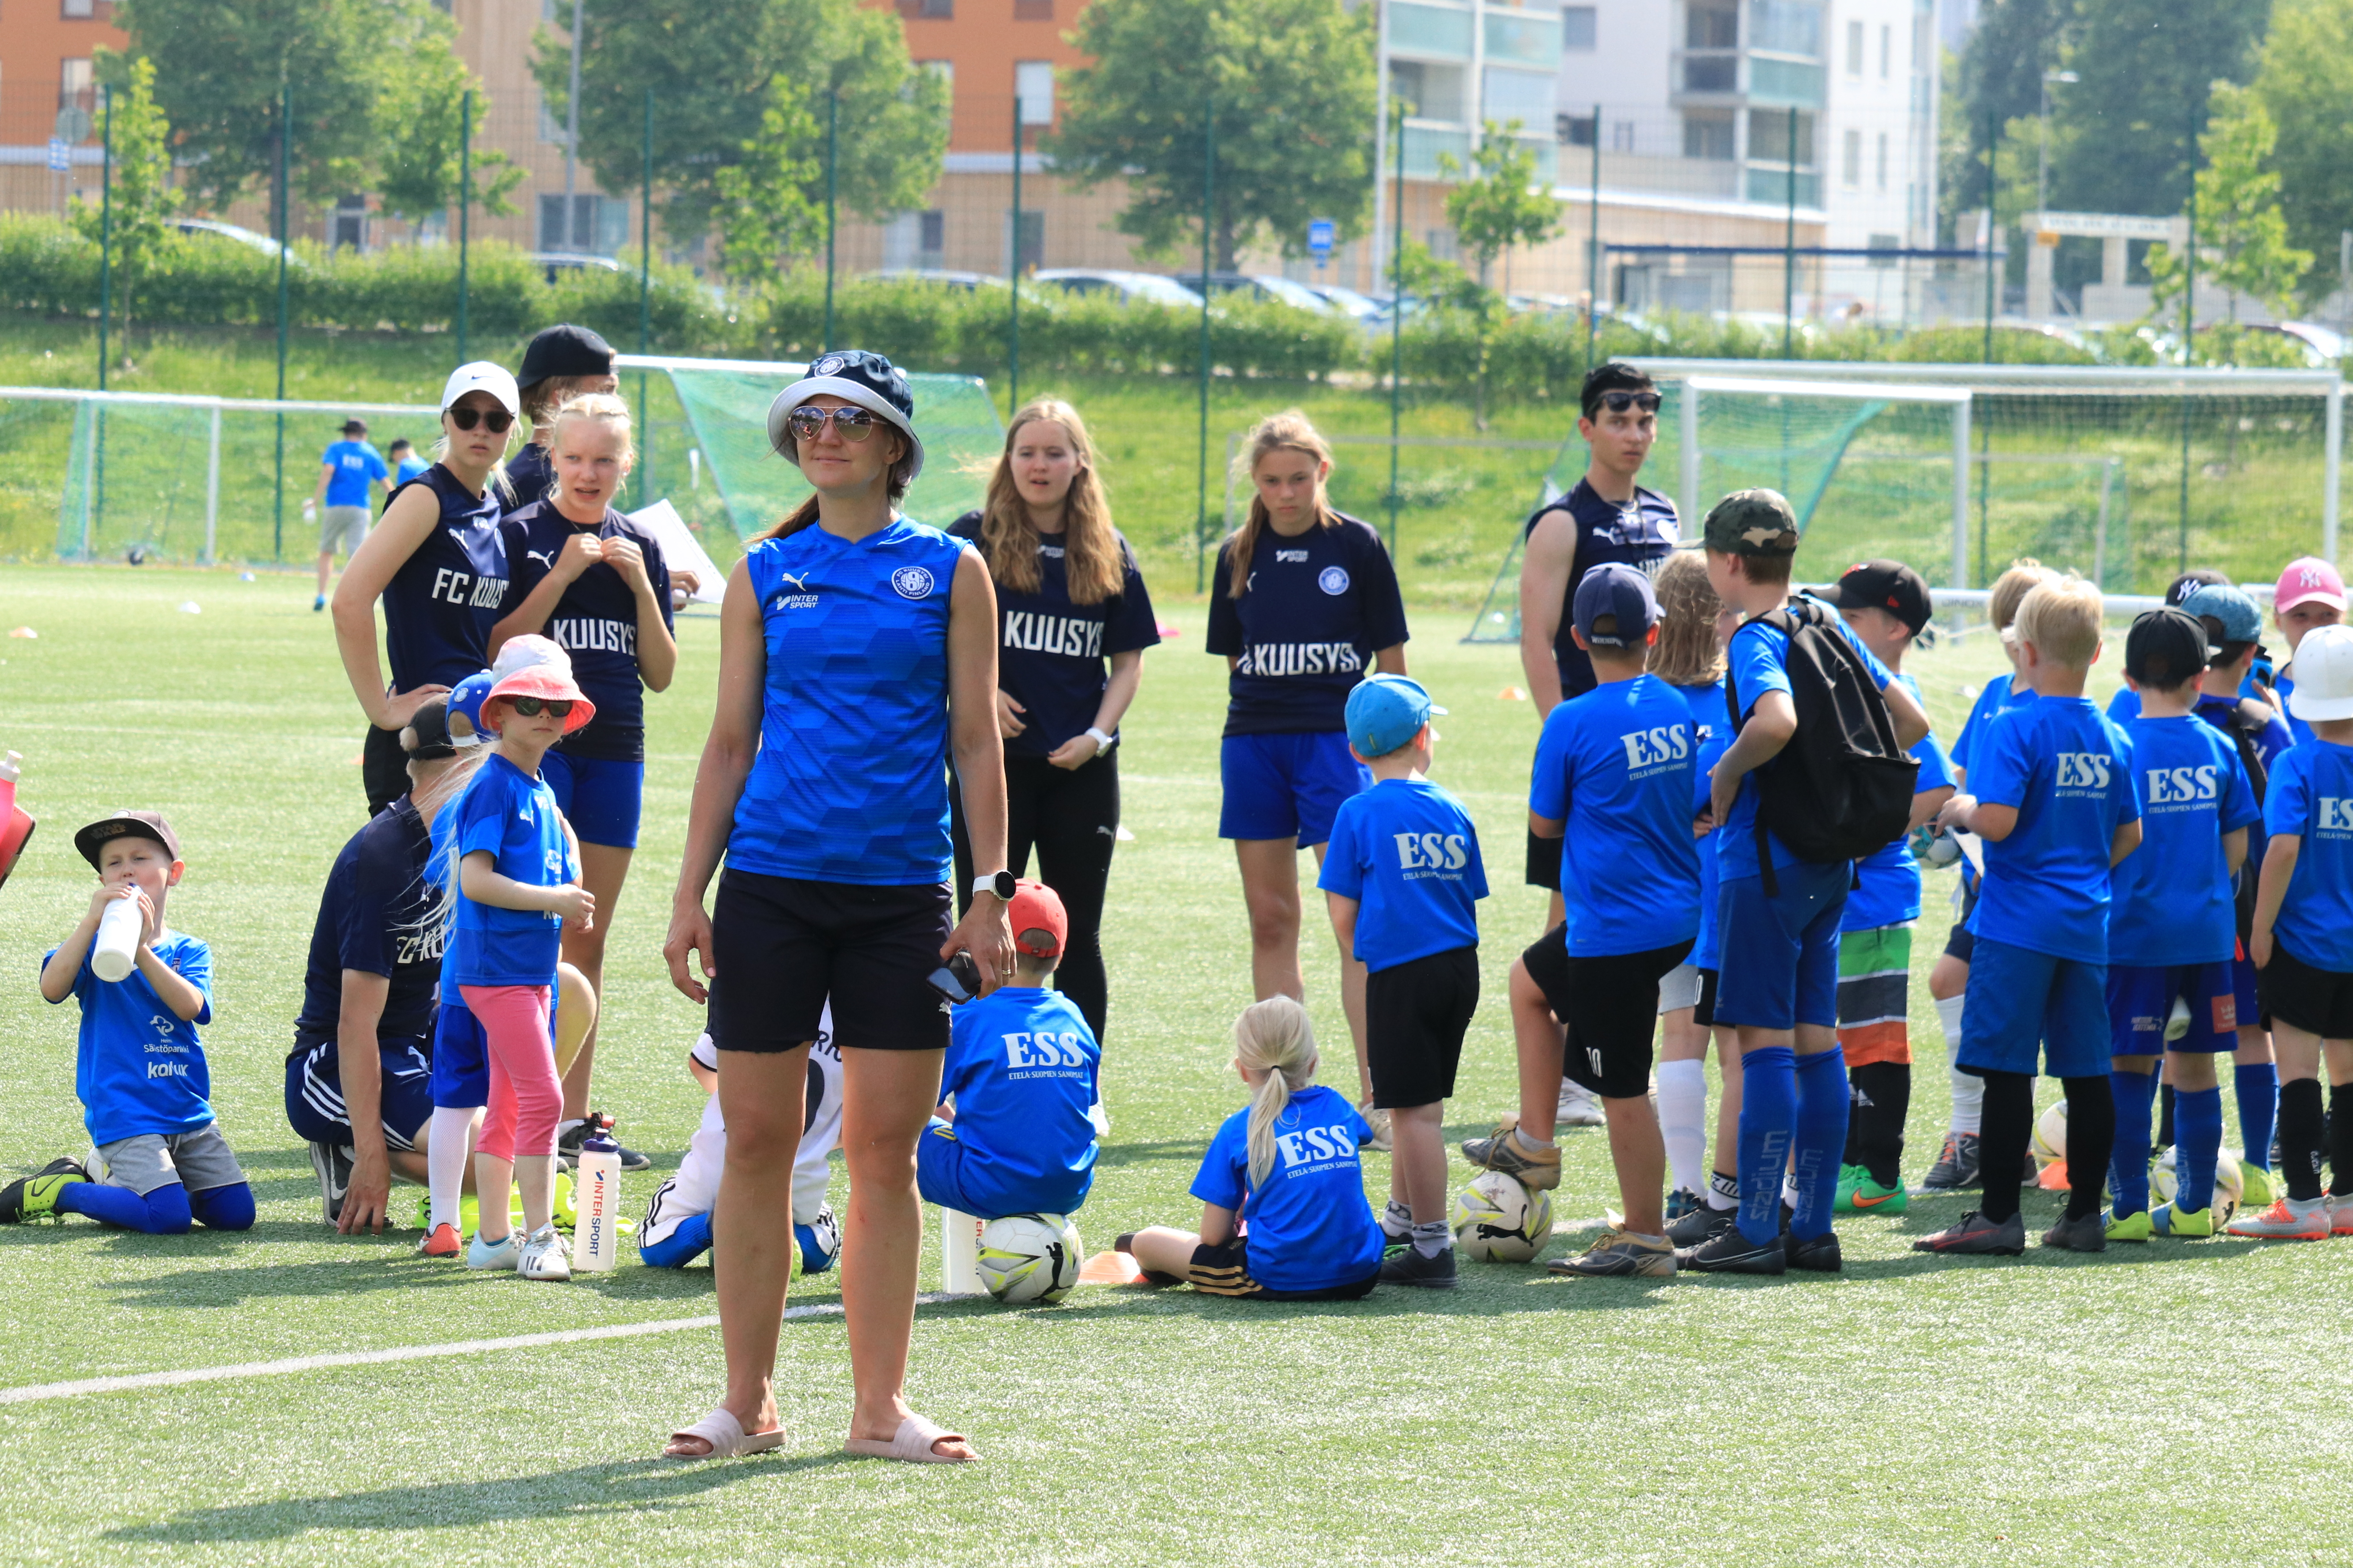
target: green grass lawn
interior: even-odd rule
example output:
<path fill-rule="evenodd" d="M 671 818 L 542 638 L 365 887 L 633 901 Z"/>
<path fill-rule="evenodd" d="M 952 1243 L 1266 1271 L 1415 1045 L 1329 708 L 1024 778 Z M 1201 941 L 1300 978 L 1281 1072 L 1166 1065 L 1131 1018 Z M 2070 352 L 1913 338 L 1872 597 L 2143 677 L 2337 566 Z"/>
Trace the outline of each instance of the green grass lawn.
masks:
<path fill-rule="evenodd" d="M 2324 1338 L 2353 1283 L 2353 1247 L 2219 1241 L 1989 1262 L 1923 1258 L 1906 1245 L 1967 1206 L 1948 1198 L 1841 1225 L 1848 1272 L 1782 1280 L 1563 1281 L 1529 1267 L 1476 1266 L 1451 1297 L 1379 1292 L 1360 1304 L 1271 1308 L 1174 1293 L 1088 1288 L 1057 1309 L 945 1302 L 919 1309 L 911 1396 L 972 1436 L 988 1462 L 956 1470 L 842 1462 L 849 1384 L 841 1323 L 821 1313 L 786 1324 L 779 1369 L 787 1447 L 765 1459 L 682 1465 L 654 1458 L 664 1432 L 714 1403 L 723 1359 L 709 1329 L 0 1405 L 16 1475 L 0 1559 L 23 1562 L 797 1563 L 1488 1563 L 2346 1562 L 2349 1551 L 2327 1479 L 2353 1433 Z M 205 1033 L 222 1126 L 256 1182 L 261 1221 L 250 1235 L 148 1238 L 69 1223 L 0 1230 L 5 1386 L 697 1317 L 714 1310 L 709 1273 L 638 1268 L 544 1288 L 412 1259 L 413 1234 L 342 1240 L 320 1225 L 315 1183 L 281 1113 L 282 1068 L 318 888 L 335 848 L 361 822 L 357 715 L 303 584 L 217 573 L 0 568 L 0 623 L 42 635 L 0 642 L 0 743 L 27 756 L 23 799 L 44 823 L 0 912 L 0 1163 L 11 1175 L 87 1146 L 73 1093 L 74 1014 L 39 1002 L 34 970 L 87 898 L 72 827 L 126 803 L 169 812 L 190 862 L 171 918 L 216 947 L 219 1019 Z M 1186 1190 L 1211 1129 L 1241 1100 L 1228 1065 L 1230 1018 L 1249 1000 L 1244 922 L 1229 853 L 1214 838 L 1220 680 L 1183 608 L 1127 727 L 1126 822 L 1105 942 L 1114 984 L 1104 1080 L 1113 1129 L 1081 1227 L 1092 1248 L 1145 1222 L 1192 1222 Z M 715 620 L 687 619 L 679 683 L 649 704 L 649 828 L 613 936 L 597 1099 L 658 1167 L 626 1183 L 632 1211 L 683 1149 L 701 1106 L 682 1061 L 699 1016 L 665 982 L 657 951 L 715 661 Z M 1449 1139 L 1482 1132 L 1513 1099 L 1504 971 L 1544 914 L 1517 875 L 1531 711 L 1497 695 L 1518 673 L 1509 649 L 1458 645 L 1440 616 L 1423 621 L 1412 664 L 1448 707 L 1437 773 L 1480 823 L 1497 893 L 1484 906 L 1486 1004 L 1472 1031 Z M 1914 988 L 1919 1068 L 1906 1170 L 1917 1180 L 1945 1125 L 1944 1050 L 1923 984 Z M 1614 1200 L 1600 1134 L 1567 1135 L 1559 1250 Z M 1915 665 L 1947 735 L 1993 656 L 1970 638 Z M 1306 970 L 1335 1082 L 1348 1079 L 1329 931 L 1311 921 Z M 1951 916 L 1939 875 L 1915 949 L 1923 974 Z M 2265 1455 L 2296 1479 L 2256 1507 Z M 794 1303 L 839 1300 L 821 1276 Z"/>

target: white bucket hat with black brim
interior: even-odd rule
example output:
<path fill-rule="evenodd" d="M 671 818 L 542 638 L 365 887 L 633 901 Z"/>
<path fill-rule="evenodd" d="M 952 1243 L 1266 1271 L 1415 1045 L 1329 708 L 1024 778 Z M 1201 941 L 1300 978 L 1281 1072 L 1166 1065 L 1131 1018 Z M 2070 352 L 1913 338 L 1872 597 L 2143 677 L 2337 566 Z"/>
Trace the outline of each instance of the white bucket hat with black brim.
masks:
<path fill-rule="evenodd" d="M 908 478 L 911 483 L 921 472 L 924 458 L 923 447 L 909 415 L 866 381 L 838 373 L 852 368 L 846 354 L 828 354 L 812 363 L 809 374 L 783 390 L 773 402 L 767 415 L 767 434 L 773 449 L 797 466 L 797 446 L 786 430 L 786 419 L 790 413 L 816 395 L 832 395 L 865 409 L 888 423 L 908 441 L 912 455 Z"/>

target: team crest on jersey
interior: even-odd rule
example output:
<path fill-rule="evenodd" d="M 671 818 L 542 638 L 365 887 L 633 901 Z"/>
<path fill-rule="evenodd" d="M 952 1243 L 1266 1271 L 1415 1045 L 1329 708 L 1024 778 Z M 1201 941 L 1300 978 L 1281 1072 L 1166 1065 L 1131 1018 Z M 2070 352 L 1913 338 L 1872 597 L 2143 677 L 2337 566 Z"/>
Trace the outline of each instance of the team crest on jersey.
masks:
<path fill-rule="evenodd" d="M 890 581 L 894 591 L 903 597 L 912 600 L 919 600 L 931 595 L 934 584 L 933 573 L 918 565 L 900 568 L 892 574 Z"/>
<path fill-rule="evenodd" d="M 1319 587 L 1328 595 L 1337 596 L 1345 593 L 1351 584 L 1348 573 L 1341 566 L 1334 565 L 1325 568 L 1319 575 L 1317 580 Z"/>

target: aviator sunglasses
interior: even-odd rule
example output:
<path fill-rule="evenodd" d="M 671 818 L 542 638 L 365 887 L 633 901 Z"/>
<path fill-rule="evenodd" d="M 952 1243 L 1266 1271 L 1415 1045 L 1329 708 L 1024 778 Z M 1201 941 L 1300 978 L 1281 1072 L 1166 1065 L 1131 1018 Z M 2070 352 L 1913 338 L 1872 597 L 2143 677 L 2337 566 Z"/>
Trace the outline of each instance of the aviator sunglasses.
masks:
<path fill-rule="evenodd" d="M 811 405 L 804 405 L 791 410 L 786 416 L 786 425 L 791 435 L 800 440 L 816 439 L 829 418 L 841 439 L 850 443 L 861 443 L 870 438 L 877 424 L 877 416 L 866 409 L 854 406 L 826 408 Z"/>
<path fill-rule="evenodd" d="M 480 423 L 493 434 L 505 434 L 513 425 L 515 416 L 502 410 L 480 410 L 472 407 L 454 406 L 444 412 L 458 430 L 470 432 Z"/>

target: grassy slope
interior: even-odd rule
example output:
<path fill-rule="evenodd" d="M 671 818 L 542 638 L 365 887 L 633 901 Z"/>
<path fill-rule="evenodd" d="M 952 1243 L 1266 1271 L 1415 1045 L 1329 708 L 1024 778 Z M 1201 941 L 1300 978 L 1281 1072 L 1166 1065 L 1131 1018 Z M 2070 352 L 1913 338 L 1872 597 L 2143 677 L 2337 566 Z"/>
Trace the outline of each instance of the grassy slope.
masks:
<path fill-rule="evenodd" d="M 1843 1225 L 1849 1273 L 1786 1282 L 1582 1282 L 1483 1266 L 1456 1295 L 1295 1310 L 1100 1289 L 1029 1314 L 969 1304 L 923 1309 L 912 1389 L 919 1406 L 973 1433 L 990 1463 L 967 1472 L 837 1464 L 848 1377 L 838 1321 L 796 1320 L 784 1331 L 785 1457 L 685 1468 L 649 1458 L 661 1431 L 709 1407 L 722 1364 L 711 1332 L 0 1407 L 0 1431 L 51 1480 L 1 1509 L 18 1561 L 518 1562 L 585 1541 L 613 1563 L 791 1562 L 1522 1562 L 1575 1538 L 1580 1559 L 1651 1563 L 2303 1558 L 2341 1533 L 2324 1489 L 2284 1488 L 2260 1510 L 2243 1507 L 2229 1455 L 2339 1452 L 2353 1436 L 2335 1385 L 2302 1346 L 2353 1283 L 2353 1249 L 2224 1242 L 1989 1266 L 1917 1258 L 1905 1244 L 1963 1206 L 1951 1199 Z M 356 717 L 300 584 L 190 573 L 2 569 L 0 622 L 44 635 L 0 644 L 0 741 L 28 754 L 26 801 L 45 824 L 0 905 L 0 1163 L 20 1170 L 84 1145 L 71 1093 L 72 1016 L 38 1002 L 31 973 L 85 896 L 70 827 L 128 800 L 170 811 L 187 843 L 191 871 L 172 916 L 217 948 L 221 1020 L 206 1035 L 223 1127 L 257 1181 L 262 1224 L 250 1237 L 128 1237 L 84 1225 L 0 1231 L 6 1384 L 704 1313 L 710 1276 L 625 1268 L 565 1289 L 470 1277 L 406 1257 L 406 1238 L 334 1240 L 315 1223 L 315 1186 L 281 1117 L 281 1063 L 319 879 L 359 817 Z M 1247 995 L 1243 923 L 1229 855 L 1214 839 L 1219 680 L 1187 609 L 1128 727 L 1127 823 L 1106 939 L 1115 986 L 1106 1085 L 1113 1131 L 1082 1226 L 1089 1240 L 1194 1212 L 1183 1194 L 1209 1128 L 1237 1103 L 1225 1032 Z M 682 679 L 650 706 L 649 831 L 615 932 L 599 1099 L 667 1169 L 700 1110 L 680 1059 L 697 1018 L 662 981 L 655 948 L 716 650 L 712 621 L 688 620 Z M 1487 1005 L 1472 1030 L 1449 1137 L 1478 1132 L 1512 1098 L 1503 970 L 1542 911 L 1515 877 L 1530 715 L 1495 694 L 1515 674 L 1507 650 L 1454 645 L 1440 619 L 1413 646 L 1414 665 L 1451 707 L 1438 773 L 1481 822 L 1498 891 L 1484 908 Z M 1909 1169 L 1931 1158 L 1947 1098 L 1935 1018 L 1915 986 L 1922 1057 Z M 1600 1137 L 1569 1137 L 1561 1215 L 1588 1220 L 1610 1196 Z M 1947 734 L 1988 656 L 1967 644 L 1917 665 Z M 1307 969 L 1327 1047 L 1345 1057 L 1328 935 L 1311 921 Z M 1948 917 L 1938 878 L 1916 947 L 1924 972 Z"/>

